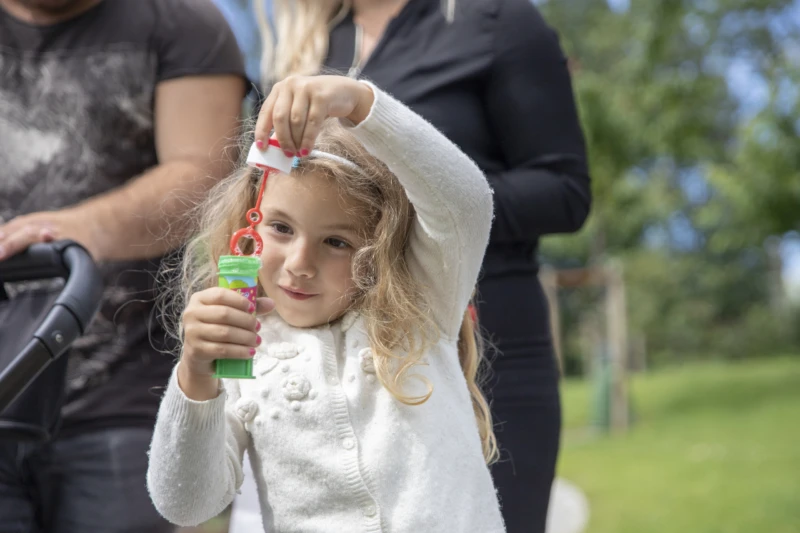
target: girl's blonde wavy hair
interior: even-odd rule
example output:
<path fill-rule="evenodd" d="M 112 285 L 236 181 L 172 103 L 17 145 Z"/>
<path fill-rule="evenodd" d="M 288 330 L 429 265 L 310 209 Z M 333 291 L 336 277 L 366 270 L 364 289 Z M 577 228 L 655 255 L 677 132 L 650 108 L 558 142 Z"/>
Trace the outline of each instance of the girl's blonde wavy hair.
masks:
<path fill-rule="evenodd" d="M 331 180 L 338 188 L 341 195 L 353 200 L 354 210 L 350 215 L 360 221 L 362 246 L 354 255 L 351 269 L 357 292 L 350 307 L 363 316 L 374 357 L 376 375 L 385 388 L 401 402 L 411 405 L 423 404 L 433 392 L 433 387 L 422 377 L 412 373 L 415 366 L 424 364 L 421 360 L 425 350 L 440 333 L 430 317 L 423 289 L 410 273 L 405 255 L 406 247 L 415 213 L 402 185 L 384 163 L 367 152 L 354 136 L 335 120 L 327 120 L 315 144 L 316 149 L 344 158 L 356 165 L 360 170 L 327 158 L 304 158 L 290 174 L 299 178 L 310 172 Z M 176 339 L 182 339 L 181 314 L 193 293 L 218 285 L 217 265 L 220 256 L 228 254 L 231 234 L 248 224 L 244 214 L 255 204 L 263 173 L 240 162 L 241 167 L 230 177 L 220 182 L 194 211 L 198 231 L 182 250 L 179 263 L 171 275 L 166 272 L 167 292 L 162 294 L 162 311 Z M 482 343 L 471 315 L 468 310 L 464 316 L 458 339 L 459 360 L 466 379 L 487 463 L 495 462 L 498 453 L 489 406 L 481 390 L 480 373 L 483 356 Z M 405 394 L 404 386 L 410 378 L 421 379 L 427 386 L 427 392 L 419 395 Z"/>
<path fill-rule="evenodd" d="M 362 172 L 323 158 L 304 159 L 293 174 L 318 173 L 334 181 L 343 194 L 355 200 L 360 207 L 356 217 L 363 221 L 365 246 L 358 250 L 353 259 L 352 272 L 358 293 L 353 305 L 364 317 L 375 358 L 376 375 L 386 389 L 401 402 L 411 405 L 425 403 L 432 393 L 433 387 L 421 377 L 429 389 L 424 395 L 406 395 L 402 388 L 409 378 L 418 377 L 411 372 L 421 361 L 425 349 L 438 332 L 427 311 L 423 290 L 410 274 L 405 258 L 405 247 L 415 212 L 401 184 L 382 162 L 368 153 L 355 138 L 335 121 L 328 120 L 314 148 L 345 158 L 356 164 Z M 275 82 L 291 75 L 313 75 L 319 73 L 327 52 L 329 32 L 351 10 L 351 0 L 273 0 L 274 29 L 268 19 L 264 2 L 255 2 L 262 39 L 261 74 L 265 91 Z M 220 183 L 200 210 L 200 232 L 186 247 L 182 273 L 184 302 L 193 292 L 217 285 L 216 266 L 219 256 L 228 253 L 228 236 L 248 223 L 243 215 L 256 202 L 260 173 L 244 166 L 231 178 Z M 481 390 L 485 352 L 477 324 L 467 309 L 462 321 L 458 343 L 459 360 L 467 383 L 487 465 L 495 462 L 499 455 L 489 406 Z M 442 0 L 443 14 L 451 22 L 455 9 L 455 0 Z M 180 305 L 181 298 L 174 298 L 171 305 Z"/>

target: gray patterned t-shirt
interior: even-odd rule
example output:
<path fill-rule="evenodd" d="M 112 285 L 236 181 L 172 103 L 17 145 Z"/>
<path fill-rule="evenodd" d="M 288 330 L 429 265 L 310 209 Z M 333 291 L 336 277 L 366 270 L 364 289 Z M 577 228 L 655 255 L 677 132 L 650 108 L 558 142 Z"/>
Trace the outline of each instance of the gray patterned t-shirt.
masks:
<path fill-rule="evenodd" d="M 214 6 L 207 0 L 106 0 L 71 20 L 45 27 L 25 24 L 0 9 L 0 219 L 8 220 L 18 215 L 68 206 L 122 185 L 158 164 L 154 139 L 154 90 L 159 82 L 183 76 L 245 73 L 234 35 Z M 159 261 L 139 261 L 101 265 L 106 287 L 102 308 L 86 335 L 75 343 L 70 353 L 64 431 L 98 425 L 152 424 L 160 396 L 152 388 L 165 386 L 174 359 L 163 352 L 164 334 L 154 315 L 154 277 Z"/>

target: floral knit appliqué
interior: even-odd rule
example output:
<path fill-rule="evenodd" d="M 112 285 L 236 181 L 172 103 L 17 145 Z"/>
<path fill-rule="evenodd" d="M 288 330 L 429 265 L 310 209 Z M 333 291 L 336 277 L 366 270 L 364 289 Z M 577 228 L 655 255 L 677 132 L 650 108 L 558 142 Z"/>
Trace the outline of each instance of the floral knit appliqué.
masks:
<path fill-rule="evenodd" d="M 360 363 L 362 371 L 368 374 L 375 374 L 376 372 L 374 364 L 374 357 L 371 348 L 365 348 L 359 351 L 359 355 Z"/>
<path fill-rule="evenodd" d="M 254 370 L 256 374 L 262 376 L 272 371 L 277 365 L 279 361 L 275 358 L 263 354 L 259 354 L 256 358 L 254 362 Z"/>
<path fill-rule="evenodd" d="M 302 350 L 301 348 L 294 344 L 283 342 L 269 345 L 267 349 L 269 356 L 282 360 L 291 359 L 297 356 Z"/>
<path fill-rule="evenodd" d="M 258 405 L 253 399 L 241 398 L 236 403 L 234 409 L 236 416 L 241 419 L 245 423 L 249 423 L 254 419 L 258 412 Z"/>
<path fill-rule="evenodd" d="M 283 381 L 283 392 L 286 399 L 290 401 L 297 401 L 302 400 L 308 396 L 311 386 L 307 378 L 299 374 L 291 374 Z"/>

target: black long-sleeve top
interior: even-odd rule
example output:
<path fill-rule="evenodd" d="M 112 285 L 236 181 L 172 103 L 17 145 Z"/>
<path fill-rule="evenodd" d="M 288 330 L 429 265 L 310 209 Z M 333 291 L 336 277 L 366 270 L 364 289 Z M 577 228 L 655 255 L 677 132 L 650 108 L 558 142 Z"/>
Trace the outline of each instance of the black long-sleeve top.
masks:
<path fill-rule="evenodd" d="M 495 219 L 479 288 L 478 308 L 482 324 L 505 357 L 535 356 L 552 353 L 545 297 L 538 282 L 536 252 L 540 235 L 578 230 L 586 218 L 591 204 L 590 183 L 583 136 L 578 120 L 568 69 L 555 32 L 548 27 L 530 0 L 456 0 L 452 18 L 440 0 L 410 0 L 391 23 L 364 66 L 356 63 L 359 31 L 350 15 L 332 29 L 325 67 L 366 77 L 411 107 L 449 137 L 484 170 L 495 193 Z"/>

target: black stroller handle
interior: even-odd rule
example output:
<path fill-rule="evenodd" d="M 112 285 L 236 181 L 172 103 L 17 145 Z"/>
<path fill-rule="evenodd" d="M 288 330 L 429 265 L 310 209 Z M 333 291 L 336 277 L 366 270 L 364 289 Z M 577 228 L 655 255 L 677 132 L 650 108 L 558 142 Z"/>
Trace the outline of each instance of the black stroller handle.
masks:
<path fill-rule="evenodd" d="M 64 354 L 72 343 L 83 334 L 100 306 L 103 292 L 103 284 L 101 274 L 88 252 L 75 241 L 59 241 L 54 243 L 34 244 L 25 251 L 0 263 L 0 283 L 58 278 L 64 278 L 66 282 L 51 309 L 19 356 L 0 373 L 0 414 L 4 411 L 31 383 L 49 364 Z"/>

